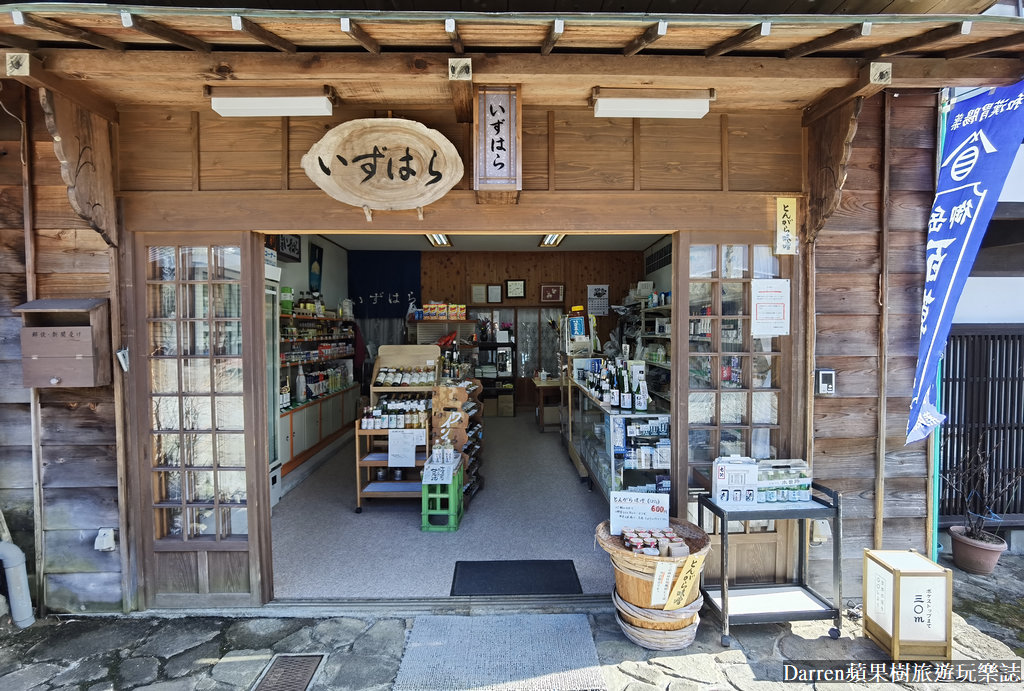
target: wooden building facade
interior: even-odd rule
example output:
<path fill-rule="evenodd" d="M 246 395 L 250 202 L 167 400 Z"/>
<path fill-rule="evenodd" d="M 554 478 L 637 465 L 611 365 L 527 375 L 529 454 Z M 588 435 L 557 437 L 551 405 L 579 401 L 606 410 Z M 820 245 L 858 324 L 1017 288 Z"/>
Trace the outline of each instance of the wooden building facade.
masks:
<path fill-rule="evenodd" d="M 246 15 L 233 35 L 228 13 L 154 10 L 113 26 L 110 12 L 55 7 L 1 30 L 8 39 L 0 137 L 0 504 L 16 542 L 28 554 L 40 604 L 53 611 L 116 611 L 155 607 L 256 606 L 272 599 L 265 427 L 261 292 L 263 233 L 655 233 L 673 235 L 677 295 L 686 295 L 689 247 L 700 244 L 774 245 L 776 198 L 798 198 L 801 253 L 780 263 L 793 288 L 793 329 L 782 345 L 786 376 L 778 435 L 779 455 L 809 458 L 816 478 L 844 493 L 844 569 L 849 593 L 857 593 L 863 547 L 926 549 L 930 539 L 929 460 L 925 444 L 903 445 L 917 346 L 927 220 L 933 193 L 940 87 L 1014 83 L 1024 72 L 1024 62 L 1006 51 L 1024 27 L 1012 18 L 994 19 L 965 34 L 962 19 L 899 17 L 872 38 L 857 17 L 776 20 L 776 31 L 764 17 L 616 16 L 594 23 L 495 15 L 457 17 L 454 39 L 440 16 L 358 17 L 338 39 L 336 13 Z M 331 127 L 357 117 L 405 117 L 442 131 L 472 169 L 472 134 L 464 87 L 447 81 L 449 56 L 470 57 L 474 83 L 521 85 L 523 184 L 515 203 L 482 203 L 467 179 L 425 210 L 374 213 L 336 202 L 314 186 L 300 167 L 301 155 Z M 23 387 L 17 306 L 30 300 L 69 297 L 110 298 L 113 350 L 128 348 L 130 369 L 115 367 L 111 384 L 91 388 Z M 343 102 L 328 118 L 223 118 L 211 112 L 201 87 L 222 82 L 262 86 L 294 81 L 332 85 Z M 716 88 L 718 99 L 700 120 L 595 118 L 585 101 L 592 86 Z M 190 473 L 189 454 L 209 453 L 213 462 L 195 464 L 241 490 L 246 502 L 210 496 L 217 528 L 214 540 L 183 540 L 193 516 L 164 507 L 168 466 Z M 425 255 L 423 285 L 463 303 L 471 285 L 524 262 L 523 256 L 495 256 L 479 267 L 459 253 Z M 581 282 L 589 272 L 606 272 L 625 286 L 643 272 L 637 255 L 568 264 L 553 254 L 534 259 L 528 281 Z M 203 372 L 201 413 L 225 424 L 188 422 L 196 394 L 185 382 L 195 366 Z M 816 398 L 810 385 L 815 368 L 836 369 L 839 395 Z M 102 49 L 46 43 L 56 23 L 78 27 L 77 38 Z M 674 438 L 686 440 L 686 389 L 680 382 L 674 390 Z M 104 526 L 117 529 L 117 549 L 96 552 L 92 540 Z M 815 578 L 829 579 L 830 554 L 811 548 Z M 678 443 L 672 473 L 686 477 L 687 449 Z M 168 312 L 168 295 L 190 296 Z M 673 322 L 684 345 L 686 318 Z"/>

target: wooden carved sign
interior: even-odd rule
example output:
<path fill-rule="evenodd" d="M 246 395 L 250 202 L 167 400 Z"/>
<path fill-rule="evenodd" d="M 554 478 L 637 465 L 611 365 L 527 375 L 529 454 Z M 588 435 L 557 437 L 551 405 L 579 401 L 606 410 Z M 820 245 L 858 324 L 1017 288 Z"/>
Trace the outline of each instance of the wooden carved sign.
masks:
<path fill-rule="evenodd" d="M 344 203 L 363 208 L 370 219 L 369 210 L 401 210 L 421 208 L 443 197 L 463 176 L 463 163 L 454 145 L 439 132 L 414 121 L 402 119 L 370 119 L 352 120 L 333 128 L 302 157 L 302 166 L 308 177 L 330 196 Z"/>

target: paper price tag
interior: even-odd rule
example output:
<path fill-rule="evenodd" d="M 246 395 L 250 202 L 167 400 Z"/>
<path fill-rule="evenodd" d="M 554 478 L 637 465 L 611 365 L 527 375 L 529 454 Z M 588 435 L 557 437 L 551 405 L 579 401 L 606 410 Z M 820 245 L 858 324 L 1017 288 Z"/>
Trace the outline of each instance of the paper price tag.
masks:
<path fill-rule="evenodd" d="M 427 465 L 424 469 L 423 483 L 428 484 L 451 484 L 453 476 L 453 465 L 443 464 L 441 465 Z"/>
<path fill-rule="evenodd" d="M 668 601 L 672 584 L 677 570 L 677 565 L 671 562 L 657 562 L 655 572 L 653 578 L 653 584 L 651 594 L 651 607 L 665 605 Z"/>

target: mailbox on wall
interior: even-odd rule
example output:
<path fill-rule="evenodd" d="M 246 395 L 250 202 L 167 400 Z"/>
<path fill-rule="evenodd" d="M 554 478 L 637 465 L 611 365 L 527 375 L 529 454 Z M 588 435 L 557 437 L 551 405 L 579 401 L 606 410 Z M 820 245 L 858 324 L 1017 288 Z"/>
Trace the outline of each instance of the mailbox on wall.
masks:
<path fill-rule="evenodd" d="M 44 299 L 31 301 L 15 308 L 22 316 L 21 338 L 23 381 L 25 387 L 91 387 L 109 385 L 112 380 L 112 367 L 108 300 L 104 298 L 84 298 L 80 299 Z"/>

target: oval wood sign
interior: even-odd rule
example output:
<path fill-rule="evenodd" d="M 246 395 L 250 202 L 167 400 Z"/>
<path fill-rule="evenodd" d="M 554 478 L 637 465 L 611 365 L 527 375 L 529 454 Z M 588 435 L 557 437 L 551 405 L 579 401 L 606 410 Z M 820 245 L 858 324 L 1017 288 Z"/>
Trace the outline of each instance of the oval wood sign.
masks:
<path fill-rule="evenodd" d="M 415 121 L 392 118 L 368 118 L 349 121 L 332 129 L 302 157 L 302 166 L 308 177 L 330 196 L 346 204 L 377 210 L 406 210 L 425 206 L 444 196 L 463 177 L 463 163 L 454 145 L 441 133 Z"/>

